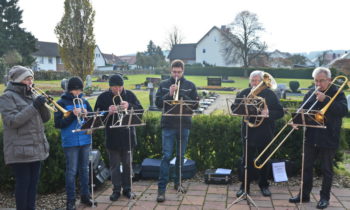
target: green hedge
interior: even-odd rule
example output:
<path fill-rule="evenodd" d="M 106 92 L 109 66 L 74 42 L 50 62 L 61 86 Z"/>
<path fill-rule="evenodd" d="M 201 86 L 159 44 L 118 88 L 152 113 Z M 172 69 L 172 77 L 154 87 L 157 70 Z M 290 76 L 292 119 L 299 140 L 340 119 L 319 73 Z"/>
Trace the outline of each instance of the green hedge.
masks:
<path fill-rule="evenodd" d="M 64 78 L 68 78 L 70 77 L 70 73 L 65 71 L 53 71 L 49 70 L 51 71 L 36 71 L 34 72 L 35 78 L 35 80 L 62 80 Z"/>
<path fill-rule="evenodd" d="M 241 155 L 242 149 L 242 143 L 240 133 L 241 119 L 238 117 L 234 117 L 226 115 L 198 115 L 193 118 L 193 126 L 190 133 L 190 137 L 186 157 L 196 161 L 197 169 L 204 170 L 208 168 L 232 168 L 237 174 L 237 163 Z M 53 128 L 53 119 L 49 123 L 45 124 L 46 130 L 46 135 L 50 144 L 50 155 L 48 159 L 44 161 L 39 186 L 39 192 L 43 193 L 60 190 L 64 184 L 65 159 L 61 145 L 60 134 L 60 130 Z M 134 163 L 141 163 L 144 158 L 161 158 L 161 139 L 160 116 L 160 112 L 147 112 L 144 117 L 147 126 L 137 128 L 138 145 L 134 152 Z M 301 128 L 299 131 L 295 131 L 276 154 L 273 159 L 288 159 L 296 162 L 298 167 L 300 167 L 302 136 Z M 3 154 L 0 154 L 0 183 L 1 189 L 8 190 L 13 189 L 14 181 L 9 168 L 4 165 Z M 93 148 L 100 150 L 105 161 L 108 165 L 108 160 L 106 152 L 104 148 L 104 134 L 103 129 L 93 133 Z M 349 130 L 342 130 L 341 137 L 341 148 L 348 148 L 350 132 Z M 290 117 L 285 115 L 284 119 L 277 121 L 277 130 L 279 130 Z M 1 122 L 0 127 L 0 151 L 3 151 L 3 131 Z M 340 151 L 335 158 L 339 161 L 343 158 Z"/>

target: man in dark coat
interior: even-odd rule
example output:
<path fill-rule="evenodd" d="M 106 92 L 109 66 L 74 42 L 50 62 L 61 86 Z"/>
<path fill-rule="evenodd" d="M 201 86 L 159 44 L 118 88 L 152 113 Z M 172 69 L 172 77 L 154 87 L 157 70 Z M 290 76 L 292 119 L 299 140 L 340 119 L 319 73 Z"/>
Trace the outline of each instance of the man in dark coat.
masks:
<path fill-rule="evenodd" d="M 134 127 L 130 128 L 123 127 L 117 128 L 111 128 L 113 117 L 111 116 L 108 119 L 105 130 L 106 146 L 109 156 L 110 167 L 112 183 L 114 187 L 112 195 L 110 197 L 110 201 L 116 201 L 120 196 L 121 188 L 123 188 L 123 195 L 129 198 L 131 198 L 133 194 L 131 191 L 130 169 L 131 159 L 130 148 L 132 149 L 136 142 L 136 135 Z M 122 76 L 118 74 L 110 76 L 109 83 L 110 89 L 98 96 L 95 106 L 95 111 L 99 110 L 100 111 L 106 110 L 111 115 L 115 115 L 113 119 L 118 119 L 118 114 L 114 114 L 118 110 L 129 110 L 132 108 L 135 110 L 142 110 L 143 108 L 135 94 L 128 90 L 124 89 L 124 82 Z M 123 173 L 120 172 L 120 163 L 122 163 L 122 167 Z"/>
<path fill-rule="evenodd" d="M 162 116 L 161 122 L 162 134 L 162 151 L 163 155 L 160 167 L 160 172 L 158 186 L 158 192 L 157 201 L 161 202 L 165 201 L 165 193 L 167 184 L 169 180 L 169 171 L 170 163 L 173 153 L 173 148 L 175 141 L 178 148 L 178 143 L 181 138 L 181 158 L 182 162 L 181 166 L 183 166 L 184 158 L 191 126 L 192 116 L 182 116 L 180 121 L 180 116 Z M 178 91 L 178 100 L 198 101 L 199 99 L 195 84 L 185 79 L 183 75 L 184 73 L 184 63 L 180 60 L 174 60 L 171 64 L 171 76 L 169 79 L 162 81 L 156 95 L 156 104 L 158 108 L 163 109 L 164 101 L 167 100 L 174 100 L 174 96 Z M 179 149 L 177 151 L 175 167 L 176 169 L 174 183 L 174 187 L 177 191 L 179 187 L 179 179 L 178 175 L 179 171 Z M 166 106 L 164 112 L 168 111 Z M 192 108 L 197 108 L 196 106 Z"/>
<path fill-rule="evenodd" d="M 243 171 L 245 164 L 245 144 L 246 128 L 248 127 L 248 135 L 247 170 L 248 168 L 247 176 L 247 192 L 249 195 L 249 186 L 253 176 L 253 161 L 256 156 L 261 153 L 261 152 L 272 139 L 274 135 L 275 125 L 274 121 L 282 117 L 283 117 L 284 113 L 283 109 L 275 93 L 271 89 L 267 88 L 260 92 L 257 96 L 264 98 L 268 109 L 263 109 L 261 114 L 267 116 L 263 121 L 261 125 L 257 127 L 251 127 L 246 126 L 246 122 L 242 119 L 242 125 L 241 134 L 243 142 L 242 154 L 242 166 L 241 171 Z M 235 102 L 231 106 L 232 111 L 236 110 L 237 107 L 240 103 L 241 99 L 248 96 L 252 89 L 259 85 L 260 82 L 262 82 L 264 73 L 263 71 L 255 70 L 250 75 L 250 87 L 241 91 L 239 94 L 237 94 Z M 271 196 L 271 193 L 268 188 L 269 184 L 267 180 L 268 178 L 268 169 L 265 165 L 259 172 L 259 186 L 263 195 L 266 196 Z M 244 172 L 241 179 L 242 183 L 240 189 L 236 194 L 237 197 L 240 197 L 244 192 L 245 181 L 244 178 Z M 256 120 L 252 116 L 248 121 Z"/>
<path fill-rule="evenodd" d="M 329 205 L 330 193 L 332 184 L 333 170 L 333 160 L 337 149 L 339 148 L 340 132 L 342 122 L 342 118 L 348 113 L 346 97 L 341 90 L 326 112 L 325 115 L 325 129 L 321 128 L 317 128 L 307 127 L 305 135 L 304 166 L 303 189 L 302 202 L 309 202 L 313 183 L 313 165 L 316 159 L 319 158 L 321 165 L 323 179 L 320 194 L 320 199 L 317 205 L 317 209 L 324 209 Z M 317 101 L 316 105 L 311 109 L 316 110 L 321 110 L 330 101 L 333 96 L 337 93 L 338 89 L 335 85 L 331 84 L 331 73 L 329 69 L 323 67 L 319 67 L 314 70 L 312 75 L 314 79 L 315 84 L 318 89 L 314 95 L 315 89 L 311 89 L 304 97 L 304 102 L 311 96 L 310 100 L 304 105 L 304 109 L 308 109 Z M 301 198 L 299 193 L 298 195 L 289 199 L 289 202 L 294 203 L 299 203 Z"/>

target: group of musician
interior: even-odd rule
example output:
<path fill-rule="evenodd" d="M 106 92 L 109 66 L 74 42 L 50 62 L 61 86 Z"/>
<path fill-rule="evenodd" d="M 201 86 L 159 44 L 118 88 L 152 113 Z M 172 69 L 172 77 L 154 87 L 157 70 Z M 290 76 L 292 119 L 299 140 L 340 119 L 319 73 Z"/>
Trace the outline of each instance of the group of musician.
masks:
<path fill-rule="evenodd" d="M 51 115 L 47 107 L 47 97 L 33 95 L 32 88 L 35 75 L 31 69 L 21 66 L 13 66 L 9 72 L 9 81 L 4 92 L 0 97 L 0 111 L 2 115 L 4 131 L 4 162 L 12 168 L 16 182 L 15 186 L 16 208 L 20 210 L 29 209 L 35 209 L 36 192 L 40 173 L 41 162 L 49 156 L 49 145 L 44 132 L 44 123 L 50 120 Z M 83 113 L 93 112 L 89 103 L 83 96 L 83 81 L 78 77 L 73 77 L 68 80 L 66 91 L 57 103 L 71 113 L 66 117 L 60 110 L 54 113 L 55 127 L 61 129 L 61 141 L 66 160 L 66 170 L 65 174 L 67 201 L 67 210 L 76 210 L 76 177 L 79 173 L 80 187 L 80 202 L 87 206 L 93 206 L 97 204 L 91 197 L 89 186 L 89 155 L 91 151 L 92 140 L 91 133 L 81 132 L 73 132 L 81 122 L 79 120 Z M 326 208 L 329 204 L 333 173 L 333 164 L 336 151 L 339 147 L 339 137 L 343 117 L 347 114 L 347 101 L 343 92 L 339 92 L 326 114 L 325 129 L 307 127 L 305 133 L 305 154 L 303 172 L 302 189 L 299 194 L 289 199 L 291 203 L 309 202 L 313 183 L 313 167 L 315 160 L 320 159 L 323 178 L 317 209 Z M 261 114 L 267 116 L 259 126 L 255 127 L 245 126 L 250 121 L 242 120 L 241 134 L 243 143 L 242 152 L 242 164 L 241 171 L 247 164 L 247 176 L 242 176 L 240 190 L 235 194 L 238 198 L 244 193 L 249 194 L 253 171 L 253 161 L 273 138 L 275 134 L 275 121 L 284 115 L 283 109 L 275 93 L 267 87 L 257 95 L 265 100 L 266 106 Z M 110 201 L 117 201 L 121 194 L 129 199 L 134 197 L 131 184 L 132 151 L 137 142 L 135 128 L 120 127 L 116 128 L 110 128 L 113 118 L 109 118 L 105 127 L 105 135 L 106 149 L 108 153 L 113 190 L 110 196 Z M 178 190 L 182 188 L 179 174 L 180 166 L 183 166 L 192 121 L 191 116 L 162 116 L 161 122 L 162 136 L 162 157 L 159 176 L 157 202 L 164 202 L 169 176 L 170 162 L 175 147 L 176 155 L 174 189 Z M 180 100 L 199 101 L 195 84 L 184 77 L 185 66 L 182 60 L 174 60 L 170 67 L 170 78 L 161 82 L 156 95 L 156 104 L 158 108 L 163 109 L 164 101 L 173 100 L 176 93 Z M 109 89 L 98 96 L 94 109 L 95 112 L 105 110 L 107 115 L 113 115 L 119 110 L 128 110 L 132 109 L 143 110 L 141 104 L 133 92 L 124 88 L 124 81 L 121 75 L 117 74 L 109 77 Z M 314 110 L 320 110 L 330 101 L 339 88 L 332 84 L 330 69 L 319 67 L 314 70 L 312 75 L 317 91 L 311 90 L 304 96 L 305 108 L 308 108 L 317 101 Z M 263 81 L 264 71 L 256 70 L 251 73 L 249 79 L 249 88 L 243 90 L 237 94 L 236 98 L 244 98 L 258 85 Z M 259 172 L 259 186 L 263 196 L 270 196 L 268 177 L 268 169 L 265 165 Z M 77 104 L 73 101 L 77 98 L 81 101 Z M 122 163 L 122 174 L 119 168 Z M 231 108 L 235 109 L 235 102 Z"/>

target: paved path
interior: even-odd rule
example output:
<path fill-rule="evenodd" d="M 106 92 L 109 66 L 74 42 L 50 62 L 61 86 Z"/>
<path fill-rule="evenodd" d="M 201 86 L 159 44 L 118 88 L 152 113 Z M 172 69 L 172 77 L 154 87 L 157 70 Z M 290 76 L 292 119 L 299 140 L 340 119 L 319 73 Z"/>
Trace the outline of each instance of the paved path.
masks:
<path fill-rule="evenodd" d="M 95 210 L 101 210 L 138 209 L 142 210 L 149 209 L 189 210 L 194 209 L 226 209 L 236 199 L 235 194 L 239 187 L 238 183 L 227 185 L 210 185 L 199 182 L 185 182 L 184 185 L 187 190 L 187 194 L 179 194 L 172 188 L 172 184 L 169 184 L 166 194 L 166 201 L 163 203 L 156 203 L 157 189 L 157 183 L 153 180 L 143 180 L 134 183 L 133 190 L 137 195 L 135 200 L 129 200 L 122 196 L 118 201 L 112 202 L 109 200 L 109 196 L 112 192 L 112 187 L 109 183 L 108 187 L 98 192 L 95 197 L 98 202 L 98 206 Z M 271 186 L 270 189 L 272 193 L 272 197 L 263 197 L 260 192 L 259 187 L 255 184 L 251 186 L 251 196 L 259 208 L 252 207 L 244 200 L 228 208 L 232 210 L 236 209 L 240 210 L 259 209 L 265 210 L 272 209 L 279 210 L 294 209 L 298 209 L 298 205 L 289 203 L 287 199 L 298 192 L 298 187 L 290 187 L 285 184 L 280 186 Z M 350 209 L 350 188 L 333 188 L 332 191 L 329 209 L 333 210 L 344 209 Z M 302 209 L 314 209 L 319 198 L 319 188 L 314 188 L 311 197 L 311 202 L 303 204 Z M 93 209 L 91 208 L 84 208 L 80 204 L 77 209 Z"/>

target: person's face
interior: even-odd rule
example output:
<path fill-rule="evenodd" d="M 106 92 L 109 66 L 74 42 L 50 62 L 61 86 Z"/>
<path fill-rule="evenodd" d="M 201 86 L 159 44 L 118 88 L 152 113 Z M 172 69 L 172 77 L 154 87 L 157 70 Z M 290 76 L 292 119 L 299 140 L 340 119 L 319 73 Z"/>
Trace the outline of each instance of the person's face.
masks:
<path fill-rule="evenodd" d="M 110 88 L 113 94 L 116 95 L 119 93 L 120 94 L 123 90 L 123 86 L 111 86 Z"/>
<path fill-rule="evenodd" d="M 21 83 L 27 85 L 27 87 L 31 87 L 33 84 L 34 78 L 30 76 L 28 77 L 25 78 L 25 79 L 21 81 Z"/>
<path fill-rule="evenodd" d="M 257 76 L 253 76 L 250 80 L 250 83 L 251 87 L 255 87 L 262 81 L 260 77 L 261 76 L 255 75 Z"/>
<path fill-rule="evenodd" d="M 180 67 L 173 67 L 171 70 L 171 75 L 175 80 L 176 76 L 179 80 L 183 75 L 183 69 Z"/>
<path fill-rule="evenodd" d="M 82 90 L 78 89 L 79 90 L 71 90 L 70 92 L 73 96 L 77 97 L 78 96 L 82 93 Z"/>
<path fill-rule="evenodd" d="M 319 91 L 325 91 L 327 89 L 331 82 L 331 78 L 327 78 L 327 75 L 325 73 L 321 72 L 322 73 L 317 74 L 314 79 L 315 84 L 319 89 Z"/>

